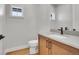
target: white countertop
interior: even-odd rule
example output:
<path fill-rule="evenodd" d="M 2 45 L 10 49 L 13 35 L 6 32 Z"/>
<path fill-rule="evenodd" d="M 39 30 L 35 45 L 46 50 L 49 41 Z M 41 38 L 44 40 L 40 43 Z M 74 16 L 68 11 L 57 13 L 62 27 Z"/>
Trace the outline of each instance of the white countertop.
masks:
<path fill-rule="evenodd" d="M 73 47 L 79 49 L 79 36 L 67 35 L 64 34 L 62 35 L 58 33 L 54 33 L 50 34 L 51 33 L 40 32 L 39 34 L 49 38 L 57 41 L 65 44 Z"/>

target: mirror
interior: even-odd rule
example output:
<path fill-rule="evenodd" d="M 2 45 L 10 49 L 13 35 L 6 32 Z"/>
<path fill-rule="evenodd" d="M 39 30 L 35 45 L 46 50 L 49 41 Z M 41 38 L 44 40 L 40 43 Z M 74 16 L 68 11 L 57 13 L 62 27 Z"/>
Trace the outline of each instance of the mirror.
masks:
<path fill-rule="evenodd" d="M 79 4 L 53 4 L 52 7 L 54 7 L 55 11 L 55 16 L 56 18 L 55 19 L 57 20 L 53 21 L 52 20 L 51 27 L 51 28 L 56 30 L 60 28 L 61 27 L 63 27 L 64 31 L 65 31 L 69 32 L 67 31 L 75 32 L 79 32 Z"/>

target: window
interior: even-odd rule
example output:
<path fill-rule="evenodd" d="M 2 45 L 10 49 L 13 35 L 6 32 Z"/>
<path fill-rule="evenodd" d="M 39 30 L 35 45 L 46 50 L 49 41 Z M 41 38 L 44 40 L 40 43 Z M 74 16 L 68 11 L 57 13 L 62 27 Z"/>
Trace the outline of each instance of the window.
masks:
<path fill-rule="evenodd" d="M 23 9 L 22 8 L 12 7 L 11 14 L 12 16 L 16 16 L 20 17 L 23 16 Z"/>

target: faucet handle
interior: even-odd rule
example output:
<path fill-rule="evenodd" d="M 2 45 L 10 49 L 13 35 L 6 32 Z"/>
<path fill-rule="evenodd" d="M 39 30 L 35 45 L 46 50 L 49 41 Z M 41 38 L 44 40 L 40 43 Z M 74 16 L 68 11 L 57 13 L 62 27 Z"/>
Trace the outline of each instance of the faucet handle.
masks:
<path fill-rule="evenodd" d="M 58 29 L 61 33 L 62 35 L 63 33 L 63 27 L 60 27 L 60 29 Z"/>
<path fill-rule="evenodd" d="M 61 27 L 61 34 L 63 34 L 63 27 Z"/>

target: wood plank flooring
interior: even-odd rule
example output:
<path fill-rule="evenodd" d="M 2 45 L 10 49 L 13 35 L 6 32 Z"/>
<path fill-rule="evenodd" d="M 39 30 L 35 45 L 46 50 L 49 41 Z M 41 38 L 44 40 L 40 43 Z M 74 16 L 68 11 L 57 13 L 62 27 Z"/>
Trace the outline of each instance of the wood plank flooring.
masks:
<path fill-rule="evenodd" d="M 17 50 L 15 51 L 9 52 L 5 55 L 28 55 L 29 51 L 29 48 L 25 48 L 23 49 Z"/>

